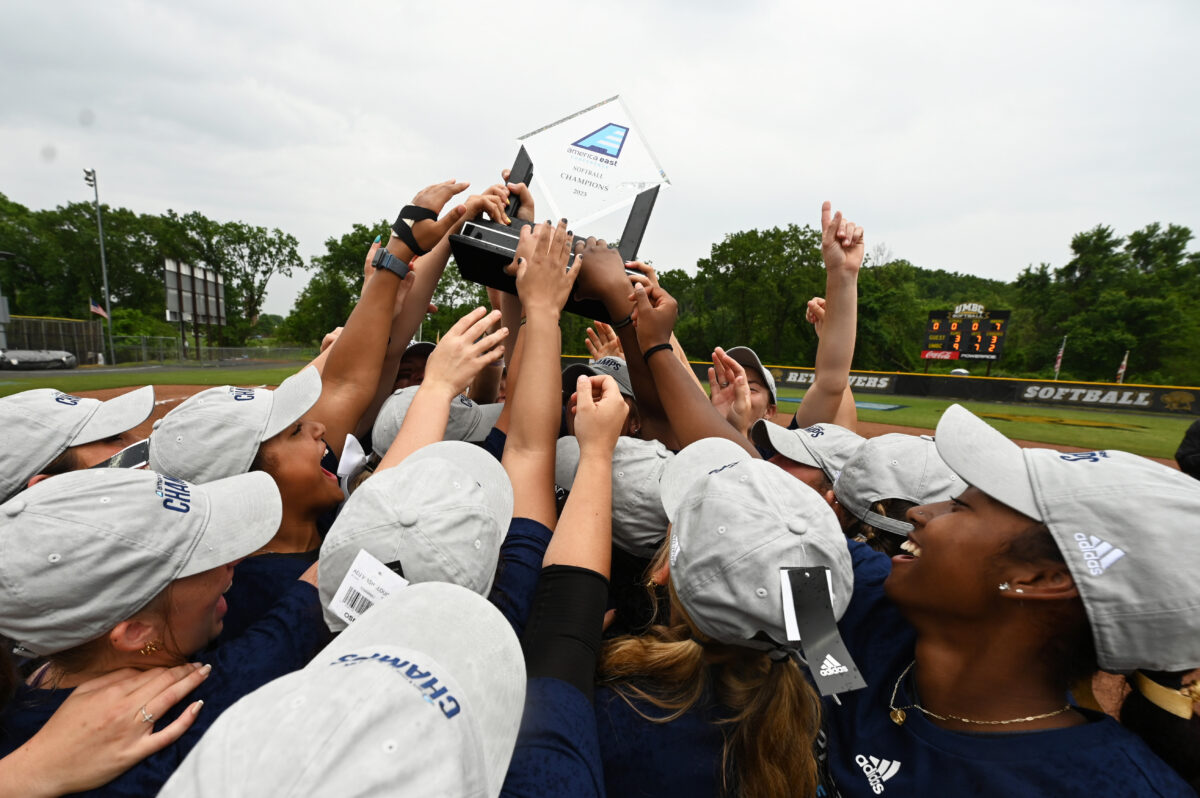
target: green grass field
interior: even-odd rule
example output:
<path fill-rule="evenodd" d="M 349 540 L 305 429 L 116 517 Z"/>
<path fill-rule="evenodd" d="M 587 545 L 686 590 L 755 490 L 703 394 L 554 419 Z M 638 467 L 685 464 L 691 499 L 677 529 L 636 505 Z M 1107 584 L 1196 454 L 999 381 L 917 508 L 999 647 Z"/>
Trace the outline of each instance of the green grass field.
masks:
<path fill-rule="evenodd" d="M 1038 406 L 966 401 L 959 401 L 963 406 L 986 419 L 989 423 L 1010 438 L 1095 449 L 1118 449 L 1152 457 L 1171 458 L 1193 417 L 1080 409 L 1055 406 Z M 864 393 L 855 396 L 858 401 L 903 405 L 901 409 L 886 411 L 858 409 L 858 418 L 863 421 L 933 429 L 944 409 L 959 400 L 870 394 Z M 793 412 L 804 390 L 780 388 L 780 411 Z"/>
<path fill-rule="evenodd" d="M 74 392 L 143 385 L 150 383 L 166 385 L 220 385 L 229 384 L 252 385 L 275 385 L 298 370 L 304 363 L 298 363 L 267 368 L 240 367 L 228 368 L 153 368 L 122 370 L 104 370 L 48 371 L 35 377 L 10 375 L 0 370 L 0 397 L 30 389 L 51 387 L 67 392 Z"/>
<path fill-rule="evenodd" d="M 1087 448 L 1119 449 L 1153 457 L 1172 458 L 1192 417 L 969 401 L 961 403 L 1011 438 Z M 38 387 L 52 387 L 69 392 L 76 392 L 148 384 L 220 385 L 224 384 L 275 385 L 296 371 L 301 363 L 263 368 L 245 367 L 223 368 L 156 368 L 121 370 L 82 370 L 44 373 L 37 376 L 12 376 L 0 371 L 0 397 Z M 901 409 L 886 411 L 859 409 L 859 418 L 863 421 L 933 429 L 943 410 L 956 400 L 863 394 L 856 397 L 860 400 L 903 405 Z M 781 387 L 779 410 L 792 413 L 803 394 L 803 390 Z"/>

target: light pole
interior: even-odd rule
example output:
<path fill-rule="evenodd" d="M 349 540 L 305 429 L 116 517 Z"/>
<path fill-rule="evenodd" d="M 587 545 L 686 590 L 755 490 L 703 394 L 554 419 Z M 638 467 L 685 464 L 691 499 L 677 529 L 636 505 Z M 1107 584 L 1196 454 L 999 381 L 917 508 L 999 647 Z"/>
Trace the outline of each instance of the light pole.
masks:
<path fill-rule="evenodd" d="M 105 311 L 107 315 L 107 324 L 109 351 L 109 365 L 115 365 L 115 351 L 112 335 L 112 324 L 108 282 L 101 215 L 98 197 L 98 187 L 95 170 L 84 169 L 84 179 L 86 184 L 94 189 L 94 202 L 98 226 L 104 293 Z"/>

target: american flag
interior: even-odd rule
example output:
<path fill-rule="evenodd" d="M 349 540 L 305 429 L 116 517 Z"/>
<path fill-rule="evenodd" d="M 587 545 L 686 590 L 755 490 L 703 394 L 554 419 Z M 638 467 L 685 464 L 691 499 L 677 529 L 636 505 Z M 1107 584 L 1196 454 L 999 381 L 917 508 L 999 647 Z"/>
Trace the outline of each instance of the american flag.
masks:
<path fill-rule="evenodd" d="M 1118 370 L 1116 381 L 1118 384 L 1122 384 L 1126 370 L 1129 352 L 1127 349 Z"/>
<path fill-rule="evenodd" d="M 101 316 L 108 320 L 109 316 L 102 307 L 91 298 L 89 298 L 90 308 L 90 312 Z"/>
<path fill-rule="evenodd" d="M 1057 380 L 1060 372 L 1067 336 L 1064 336 L 1056 357 L 1054 369 L 1054 379 Z"/>

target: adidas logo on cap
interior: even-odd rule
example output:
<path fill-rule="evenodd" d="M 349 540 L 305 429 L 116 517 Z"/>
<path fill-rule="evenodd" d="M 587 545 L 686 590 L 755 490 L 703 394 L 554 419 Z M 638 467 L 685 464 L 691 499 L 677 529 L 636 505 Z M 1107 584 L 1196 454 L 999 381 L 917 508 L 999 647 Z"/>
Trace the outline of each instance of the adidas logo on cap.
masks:
<path fill-rule="evenodd" d="M 1074 538 L 1083 555 L 1087 569 L 1092 576 L 1102 575 L 1105 571 L 1125 555 L 1124 551 L 1099 538 L 1082 533 L 1075 533 Z"/>
<path fill-rule="evenodd" d="M 838 662 L 831 654 L 827 654 L 821 665 L 819 672 L 821 676 L 830 676 L 848 672 L 849 668 Z"/>
<path fill-rule="evenodd" d="M 881 759 L 874 757 L 867 757 L 860 754 L 855 757 L 855 761 L 867 776 L 872 792 L 878 795 L 884 792 L 884 783 L 898 773 L 901 763 L 896 760 Z"/>

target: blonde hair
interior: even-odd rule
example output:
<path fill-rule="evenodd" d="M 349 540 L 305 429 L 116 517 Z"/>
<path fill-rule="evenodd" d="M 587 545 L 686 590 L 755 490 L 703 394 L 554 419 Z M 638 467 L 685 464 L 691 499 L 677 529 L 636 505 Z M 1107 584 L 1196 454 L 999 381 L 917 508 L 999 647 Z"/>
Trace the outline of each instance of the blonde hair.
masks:
<path fill-rule="evenodd" d="M 717 723 L 723 727 L 724 743 L 721 766 L 724 793 L 756 798 L 815 794 L 817 785 L 817 766 L 812 750 L 820 728 L 820 700 L 791 657 L 776 662 L 766 652 L 710 639 L 695 628 L 670 587 L 671 621 L 653 625 L 641 636 L 623 636 L 607 641 L 601 652 L 599 673 L 601 683 L 613 689 L 639 715 L 652 723 L 668 723 L 687 713 L 711 688 L 714 700 L 731 712 Z M 632 702 L 636 698 L 666 711 L 660 715 L 647 715 Z M 662 552 L 649 572 L 654 574 L 666 555 Z"/>

